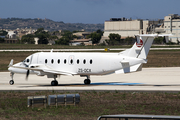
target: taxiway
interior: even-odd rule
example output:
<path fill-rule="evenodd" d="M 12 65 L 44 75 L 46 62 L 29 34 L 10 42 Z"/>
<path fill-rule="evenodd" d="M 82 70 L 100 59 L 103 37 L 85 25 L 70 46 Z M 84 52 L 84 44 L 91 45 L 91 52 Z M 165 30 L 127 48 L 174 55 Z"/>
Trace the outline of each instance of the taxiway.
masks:
<path fill-rule="evenodd" d="M 69 91 L 73 90 L 77 91 L 90 90 L 105 90 L 136 91 L 161 91 L 176 92 L 180 92 L 180 67 L 165 67 L 163 68 L 143 68 L 142 71 L 133 73 L 123 74 L 113 74 L 101 76 L 91 76 L 91 84 L 89 85 L 84 85 L 84 81 L 85 77 L 75 76 L 60 76 L 60 78 L 57 78 L 59 85 L 57 86 L 51 86 L 50 84 L 53 79 L 50 79 L 45 76 L 44 77 L 40 77 L 35 75 L 29 75 L 28 81 L 25 80 L 25 75 L 23 74 L 15 74 L 14 77 L 15 84 L 13 85 L 9 85 L 10 75 L 9 77 L 9 72 L 0 72 L 0 90 L 3 91 L 9 91 L 14 90 L 19 91 L 23 90 L 26 91 L 33 90 L 31 91 L 50 90 L 48 91 L 57 90 L 64 91 L 69 90 Z"/>

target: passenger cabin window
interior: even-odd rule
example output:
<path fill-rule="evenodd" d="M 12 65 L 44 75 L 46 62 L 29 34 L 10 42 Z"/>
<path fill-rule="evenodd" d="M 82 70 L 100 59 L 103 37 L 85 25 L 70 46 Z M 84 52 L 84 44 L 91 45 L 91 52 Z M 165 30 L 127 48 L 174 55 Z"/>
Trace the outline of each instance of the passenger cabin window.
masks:
<path fill-rule="evenodd" d="M 47 63 L 47 59 L 45 59 L 45 63 Z"/>
<path fill-rule="evenodd" d="M 73 64 L 73 60 L 71 58 L 70 63 Z"/>
<path fill-rule="evenodd" d="M 54 62 L 53 58 L 51 61 L 52 65 Z"/>
<path fill-rule="evenodd" d="M 92 58 L 90 61 L 90 64 L 92 64 Z"/>
<path fill-rule="evenodd" d="M 79 64 L 79 58 L 77 61 L 77 64 Z"/>
<path fill-rule="evenodd" d="M 66 59 L 64 59 L 64 64 L 66 64 Z"/>
<path fill-rule="evenodd" d="M 85 58 L 83 61 L 84 65 L 86 62 Z"/>
<path fill-rule="evenodd" d="M 60 59 L 58 59 L 58 64 L 60 64 Z"/>

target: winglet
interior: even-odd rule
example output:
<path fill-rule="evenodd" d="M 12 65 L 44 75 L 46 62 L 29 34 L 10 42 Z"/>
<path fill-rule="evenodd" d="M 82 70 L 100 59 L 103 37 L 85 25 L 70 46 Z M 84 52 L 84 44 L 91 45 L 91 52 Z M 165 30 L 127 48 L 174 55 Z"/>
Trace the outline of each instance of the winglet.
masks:
<path fill-rule="evenodd" d="M 13 60 L 12 58 L 8 66 L 9 67 L 13 65 Z"/>

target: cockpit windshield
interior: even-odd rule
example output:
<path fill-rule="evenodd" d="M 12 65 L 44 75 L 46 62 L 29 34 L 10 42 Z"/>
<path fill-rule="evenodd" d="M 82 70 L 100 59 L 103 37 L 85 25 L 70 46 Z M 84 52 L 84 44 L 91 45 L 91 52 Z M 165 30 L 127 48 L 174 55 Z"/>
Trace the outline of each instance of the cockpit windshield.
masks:
<path fill-rule="evenodd" d="M 29 63 L 30 62 L 29 58 L 26 59 L 22 62 L 26 62 Z"/>
<path fill-rule="evenodd" d="M 26 64 L 30 64 L 31 56 L 28 56 L 23 62 Z"/>

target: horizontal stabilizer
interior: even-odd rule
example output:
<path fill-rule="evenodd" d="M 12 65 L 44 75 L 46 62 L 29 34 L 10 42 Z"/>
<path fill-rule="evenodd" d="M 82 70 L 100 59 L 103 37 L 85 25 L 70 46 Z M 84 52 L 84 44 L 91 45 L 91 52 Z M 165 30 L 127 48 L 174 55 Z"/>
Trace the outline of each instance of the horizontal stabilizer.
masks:
<path fill-rule="evenodd" d="M 115 71 L 116 74 L 124 73 L 128 73 L 132 72 L 141 71 L 142 69 L 143 63 L 142 65 L 141 63 L 130 67 L 128 67 Z"/>
<path fill-rule="evenodd" d="M 128 61 L 122 60 L 124 61 L 121 61 L 122 66 L 124 73 L 126 73 L 130 72 L 130 66 Z"/>

